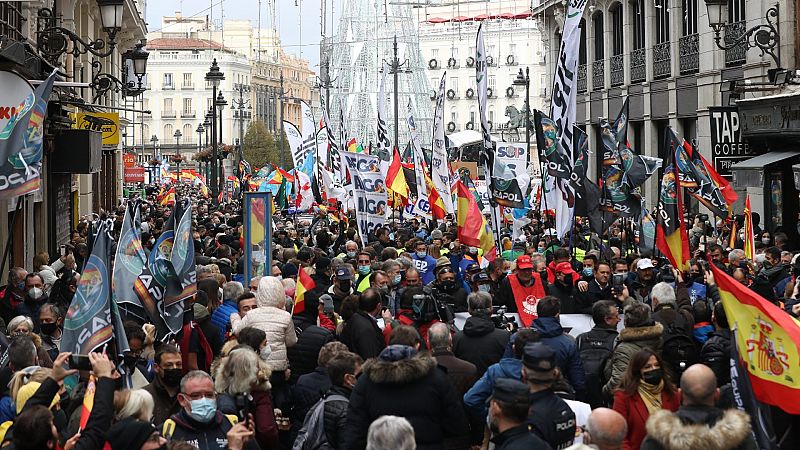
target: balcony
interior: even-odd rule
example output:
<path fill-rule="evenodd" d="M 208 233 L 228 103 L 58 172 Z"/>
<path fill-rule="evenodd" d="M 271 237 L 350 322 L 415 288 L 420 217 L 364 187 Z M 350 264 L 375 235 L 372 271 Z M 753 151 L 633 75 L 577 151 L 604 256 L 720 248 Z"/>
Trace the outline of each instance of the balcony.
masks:
<path fill-rule="evenodd" d="M 182 111 L 181 113 L 181 117 L 184 118 L 194 118 L 195 116 L 195 112 L 193 111 Z"/>
<path fill-rule="evenodd" d="M 194 90 L 194 84 L 192 83 L 183 83 L 181 87 L 182 90 Z"/>
<path fill-rule="evenodd" d="M 653 46 L 653 77 L 656 79 L 666 78 L 671 76 L 671 43 L 668 41 Z"/>
<path fill-rule="evenodd" d="M 175 88 L 176 87 L 172 84 L 165 84 L 162 86 L 162 90 L 174 90 Z"/>
<path fill-rule="evenodd" d="M 578 67 L 578 72 L 577 91 L 580 93 L 585 93 L 587 90 L 587 64 L 580 64 Z"/>
<path fill-rule="evenodd" d="M 625 76 L 624 72 L 624 56 L 620 54 L 621 55 L 615 55 L 610 58 L 611 82 L 611 86 L 614 87 L 623 85 Z"/>
<path fill-rule="evenodd" d="M 631 83 L 638 83 L 646 81 L 646 49 L 642 48 L 634 50 L 630 53 L 630 73 Z"/>
<path fill-rule="evenodd" d="M 605 68 L 605 60 L 600 60 L 592 62 L 592 90 L 601 90 L 605 88 L 605 76 L 604 72 Z"/>
<path fill-rule="evenodd" d="M 174 111 L 162 111 L 161 116 L 163 118 L 175 118 L 176 116 L 176 112 Z"/>
<path fill-rule="evenodd" d="M 740 37 L 746 33 L 746 21 L 739 21 L 725 25 L 724 38 L 724 46 L 732 46 Z M 725 51 L 725 62 L 727 66 L 743 64 L 746 60 L 747 42 L 743 41 L 742 42 Z"/>
<path fill-rule="evenodd" d="M 696 73 L 699 71 L 699 34 L 691 34 L 680 38 L 679 43 L 679 69 L 681 75 Z"/>

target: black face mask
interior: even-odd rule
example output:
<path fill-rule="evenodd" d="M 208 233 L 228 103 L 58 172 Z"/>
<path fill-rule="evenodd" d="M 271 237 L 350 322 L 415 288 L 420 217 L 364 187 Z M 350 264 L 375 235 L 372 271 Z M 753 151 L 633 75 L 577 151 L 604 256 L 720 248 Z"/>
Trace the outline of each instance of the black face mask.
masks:
<path fill-rule="evenodd" d="M 447 280 L 449 281 L 441 281 L 440 284 L 441 289 L 446 292 L 450 292 L 455 290 L 456 289 L 456 285 L 455 281 L 451 281 Z"/>
<path fill-rule="evenodd" d="M 163 380 L 164 384 L 170 387 L 177 387 L 180 383 L 183 376 L 183 372 L 182 369 L 163 369 Z"/>
<path fill-rule="evenodd" d="M 348 281 L 341 281 L 339 284 L 339 289 L 344 292 L 349 292 L 351 289 L 352 284 L 351 281 L 347 280 Z"/>
<path fill-rule="evenodd" d="M 58 328 L 58 325 L 55 323 L 41 323 L 40 326 L 40 330 L 42 334 L 47 335 L 53 335 Z"/>
<path fill-rule="evenodd" d="M 651 385 L 657 385 L 661 382 L 663 375 L 662 369 L 655 369 L 648 372 L 644 372 L 642 375 L 642 380 L 647 383 Z"/>
<path fill-rule="evenodd" d="M 134 369 L 135 365 L 139 358 L 135 356 L 130 354 L 127 354 L 123 356 L 123 365 L 129 369 Z"/>

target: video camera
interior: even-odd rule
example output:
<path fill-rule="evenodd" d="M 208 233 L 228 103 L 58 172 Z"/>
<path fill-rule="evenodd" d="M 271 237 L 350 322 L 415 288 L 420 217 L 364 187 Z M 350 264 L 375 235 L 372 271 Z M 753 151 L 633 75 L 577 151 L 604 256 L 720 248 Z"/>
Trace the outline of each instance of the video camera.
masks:
<path fill-rule="evenodd" d="M 506 314 L 507 310 L 505 306 L 492 306 L 492 313 L 490 318 L 494 324 L 495 328 L 500 329 L 504 329 L 508 330 L 512 332 L 519 328 L 519 324 L 518 324 L 514 315 Z"/>
<path fill-rule="evenodd" d="M 658 282 L 675 283 L 675 277 L 673 273 L 673 266 L 669 264 L 666 264 L 660 268 L 659 268 L 658 272 L 656 276 Z"/>
<path fill-rule="evenodd" d="M 452 323 L 455 317 L 453 312 L 454 308 L 454 304 L 437 300 L 448 298 L 452 300 L 452 297 L 440 291 L 434 285 L 424 286 L 421 294 L 417 294 L 413 295 L 412 309 L 414 313 L 414 320 L 422 322 L 429 322 L 436 319 L 444 323 Z"/>

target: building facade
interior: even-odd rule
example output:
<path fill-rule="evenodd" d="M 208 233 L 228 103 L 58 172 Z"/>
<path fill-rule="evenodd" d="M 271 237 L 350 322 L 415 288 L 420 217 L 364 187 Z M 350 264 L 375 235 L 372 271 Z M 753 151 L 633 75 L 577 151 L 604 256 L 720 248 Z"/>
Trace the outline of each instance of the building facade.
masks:
<path fill-rule="evenodd" d="M 525 141 L 524 127 L 508 127 L 511 119 L 524 110 L 525 86 L 512 85 L 520 70 L 529 70 L 531 110 L 544 108 L 544 100 L 549 94 L 549 78 L 546 71 L 546 57 L 536 21 L 532 20 L 529 1 L 503 1 L 449 6 L 427 7 L 418 10 L 420 48 L 427 65 L 426 74 L 433 89 L 437 89 L 442 76 L 446 72 L 445 126 L 448 133 L 466 130 L 480 130 L 476 88 L 475 57 L 476 37 L 479 24 L 483 24 L 485 46 L 487 53 L 489 94 L 487 116 L 493 135 L 502 140 Z M 435 102 L 435 91 L 431 90 L 431 100 Z"/>

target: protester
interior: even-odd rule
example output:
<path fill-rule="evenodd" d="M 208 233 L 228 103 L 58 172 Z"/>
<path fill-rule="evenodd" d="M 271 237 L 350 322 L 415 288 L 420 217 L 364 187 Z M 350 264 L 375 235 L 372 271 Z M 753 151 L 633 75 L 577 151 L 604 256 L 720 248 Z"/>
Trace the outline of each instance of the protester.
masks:
<path fill-rule="evenodd" d="M 163 424 L 168 418 L 179 410 L 178 394 L 180 390 L 180 382 L 183 375 L 183 370 L 181 354 L 177 347 L 170 344 L 163 344 L 155 354 L 154 365 L 155 376 L 152 382 L 142 389 L 150 393 L 154 401 L 153 422 L 158 425 Z"/>
<path fill-rule="evenodd" d="M 379 291 L 369 288 L 357 298 L 357 310 L 350 318 L 346 319 L 344 326 L 340 334 L 340 340 L 347 345 L 350 350 L 366 360 L 376 356 L 382 351 L 385 346 L 384 336 L 377 324 L 375 318 L 381 310 L 381 299 Z"/>
<path fill-rule="evenodd" d="M 468 311 L 470 315 L 467 319 L 462 330 L 457 331 L 453 339 L 453 353 L 458 357 L 475 365 L 477 374 L 483 374 L 487 368 L 500 360 L 511 333 L 506 329 L 497 327 L 491 318 L 492 310 L 492 298 L 488 293 L 480 292 L 473 292 L 468 297 Z"/>

